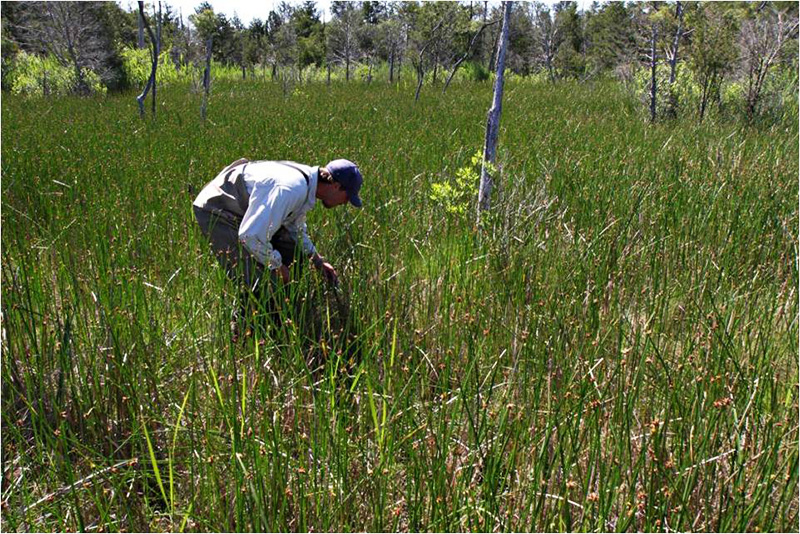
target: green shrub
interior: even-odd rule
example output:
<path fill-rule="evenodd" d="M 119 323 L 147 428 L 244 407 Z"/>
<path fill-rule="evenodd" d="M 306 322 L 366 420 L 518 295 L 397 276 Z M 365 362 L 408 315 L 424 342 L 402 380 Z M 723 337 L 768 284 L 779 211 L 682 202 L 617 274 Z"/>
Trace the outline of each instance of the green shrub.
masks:
<path fill-rule="evenodd" d="M 432 182 L 430 199 L 445 209 L 448 213 L 462 216 L 468 213 L 469 208 L 477 194 L 483 160 L 482 153 L 479 149 L 471 158 L 469 164 L 458 169 L 453 180 L 442 182 Z M 496 172 L 491 164 L 487 162 L 491 174 Z"/>
<path fill-rule="evenodd" d="M 352 69 L 351 74 L 351 79 L 362 81 L 367 81 L 370 74 L 374 80 L 375 74 L 375 69 L 373 68 L 372 72 L 370 72 L 369 65 L 365 63 L 359 63 Z"/>
<path fill-rule="evenodd" d="M 142 87 L 150 76 L 151 68 L 150 50 L 146 49 L 139 49 L 124 47 L 121 51 L 122 65 L 125 76 L 129 83 L 136 87 Z M 171 49 L 165 49 L 159 55 L 159 63 L 157 71 L 157 80 L 159 84 L 171 84 L 180 81 L 187 81 L 191 79 L 191 66 L 178 69 L 171 57 Z"/>
<path fill-rule="evenodd" d="M 797 69 L 789 67 L 771 70 L 768 74 L 761 94 L 758 114 L 762 119 L 772 123 L 787 120 L 796 121 L 798 101 L 797 97 L 798 79 Z M 707 111 L 707 116 L 733 119 L 746 119 L 747 93 L 747 79 L 734 80 L 730 79 L 723 82 L 721 86 L 719 100 L 710 99 Z M 676 71 L 676 78 L 671 90 L 676 100 L 676 112 L 678 116 L 697 115 L 703 90 L 686 64 L 678 64 Z M 670 88 L 668 84 L 670 68 L 668 64 L 659 64 L 657 68 L 657 115 L 660 119 L 666 116 L 669 108 Z M 650 89 L 650 69 L 641 67 L 633 72 L 635 96 L 640 101 L 643 114 L 649 109 Z"/>
<path fill-rule="evenodd" d="M 723 84 L 720 92 L 721 92 L 720 104 L 724 110 L 741 110 L 745 109 L 747 96 L 746 81 L 733 81 Z"/>
<path fill-rule="evenodd" d="M 471 61 L 465 63 L 461 68 L 463 78 L 470 81 L 480 82 L 489 80 L 490 76 L 490 72 L 479 63 Z"/>
<path fill-rule="evenodd" d="M 533 71 L 529 74 L 524 76 L 513 72 L 507 71 L 504 78 L 510 83 L 517 83 L 534 84 L 549 83 L 550 79 L 549 72 L 545 69 L 541 69 L 539 70 Z"/>
<path fill-rule="evenodd" d="M 54 56 L 39 56 L 21 50 L 12 62 L 13 79 L 11 85 L 11 91 L 15 94 L 19 94 L 40 96 L 48 94 L 68 94 L 74 92 L 77 85 L 77 76 L 73 67 L 62 65 Z M 84 69 L 85 81 L 93 93 L 105 93 L 106 89 L 96 73 L 88 69 Z"/>
<path fill-rule="evenodd" d="M 760 111 L 765 119 L 777 122 L 784 122 L 796 130 L 798 114 L 798 63 L 796 57 L 792 64 L 775 68 L 767 76 L 761 97 Z"/>
<path fill-rule="evenodd" d="M 695 79 L 691 70 L 684 64 L 677 64 L 675 81 L 671 89 L 669 85 L 670 66 L 665 63 L 657 65 L 657 116 L 661 118 L 665 117 L 669 109 L 670 89 L 677 103 L 675 110 L 677 115 L 696 114 L 699 108 L 702 91 Z M 651 75 L 650 68 L 640 67 L 634 70 L 633 74 L 635 95 L 641 102 L 643 112 L 649 110 Z M 736 98 L 740 97 L 739 88 L 730 84 L 723 84 L 721 91 L 721 103 L 723 109 L 729 109 L 731 104 Z M 708 114 L 713 115 L 721 111 L 715 106 L 709 105 Z"/>

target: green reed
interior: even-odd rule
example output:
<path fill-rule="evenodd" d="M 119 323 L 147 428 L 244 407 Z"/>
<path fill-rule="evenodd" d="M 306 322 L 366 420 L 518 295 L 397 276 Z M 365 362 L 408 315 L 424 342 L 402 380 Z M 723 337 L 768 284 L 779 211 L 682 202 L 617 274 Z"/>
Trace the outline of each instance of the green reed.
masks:
<path fill-rule="evenodd" d="M 200 97 L 179 86 L 161 91 L 158 119 L 139 120 L 132 95 L 31 100 L 7 97 L 2 108 L 3 520 L 8 530 L 687 530 L 787 530 L 798 520 L 797 124 L 760 127 L 686 120 L 650 125 L 615 84 L 508 85 L 500 142 L 500 180 L 492 214 L 476 229 L 471 205 L 465 214 L 451 213 L 431 199 L 431 183 L 452 180 L 481 145 L 490 86 L 467 84 L 425 93 L 415 104 L 412 87 L 346 84 L 299 86 L 287 97 L 277 83 L 217 84 L 204 124 L 199 117 Z M 309 221 L 313 239 L 343 276 L 339 295 L 306 268 L 280 297 L 280 330 L 257 315 L 250 330 L 234 339 L 229 324 L 237 293 L 216 264 L 194 223 L 190 203 L 197 191 L 227 163 L 241 157 L 323 163 L 341 156 L 358 162 L 365 176 L 365 209 L 314 210 Z"/>

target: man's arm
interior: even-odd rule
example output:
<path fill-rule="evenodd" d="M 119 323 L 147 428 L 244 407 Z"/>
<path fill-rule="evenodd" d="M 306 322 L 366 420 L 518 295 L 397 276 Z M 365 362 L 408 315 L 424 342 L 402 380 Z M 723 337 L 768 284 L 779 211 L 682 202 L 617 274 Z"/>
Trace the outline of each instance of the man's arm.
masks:
<path fill-rule="evenodd" d="M 282 225 L 286 209 L 285 189 L 278 187 L 271 187 L 264 184 L 256 184 L 251 192 L 249 204 L 239 228 L 239 240 L 250 253 L 260 262 L 271 270 L 281 269 L 283 265 L 282 257 L 278 251 L 274 250 L 270 241 L 272 237 Z"/>

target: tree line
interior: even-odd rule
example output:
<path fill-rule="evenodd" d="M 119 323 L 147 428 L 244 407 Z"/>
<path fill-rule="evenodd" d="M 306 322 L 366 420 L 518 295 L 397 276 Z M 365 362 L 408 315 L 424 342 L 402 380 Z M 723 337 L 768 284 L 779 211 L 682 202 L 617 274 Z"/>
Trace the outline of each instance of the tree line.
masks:
<path fill-rule="evenodd" d="M 215 12 L 209 2 L 200 3 L 191 14 L 178 13 L 168 3 L 146 3 L 144 22 L 137 10 L 127 11 L 114 2 L 2 2 L 2 62 L 4 91 L 24 86 L 39 94 L 54 92 L 56 71 L 63 72 L 60 89 L 85 94 L 97 90 L 123 90 L 144 83 L 125 63 L 135 52 L 153 46 L 143 26 L 158 27 L 162 63 L 170 62 L 176 71 L 201 68 L 210 42 L 212 61 L 244 78 L 257 77 L 296 82 L 338 79 L 396 83 L 405 77 L 416 86 L 417 97 L 424 83 L 445 89 L 456 74 L 475 80 L 487 80 L 494 68 L 502 7 L 485 1 L 437 2 L 331 1 L 327 21 L 313 0 L 297 4 L 281 2 L 275 9 L 245 25 L 240 19 Z M 511 75 L 558 83 L 562 80 L 588 81 L 612 76 L 640 93 L 653 119 L 690 111 L 702 118 L 711 111 L 732 105 L 752 118 L 783 103 L 786 96 L 797 93 L 798 4 L 794 2 L 598 2 L 581 11 L 575 2 L 565 1 L 550 5 L 537 2 L 517 2 L 510 16 L 506 67 Z M 22 85 L 20 81 L 34 59 L 40 61 L 39 71 Z"/>

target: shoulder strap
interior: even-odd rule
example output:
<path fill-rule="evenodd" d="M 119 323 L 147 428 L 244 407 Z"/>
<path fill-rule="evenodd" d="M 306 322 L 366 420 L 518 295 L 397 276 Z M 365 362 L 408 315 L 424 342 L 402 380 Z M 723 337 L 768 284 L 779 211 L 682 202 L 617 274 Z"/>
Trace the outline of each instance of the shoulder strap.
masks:
<path fill-rule="evenodd" d="M 276 163 L 283 164 L 281 165 L 287 166 L 296 170 L 302 174 L 308 186 L 309 183 L 309 177 L 308 173 L 294 163 L 293 162 L 285 161 L 277 161 Z"/>

